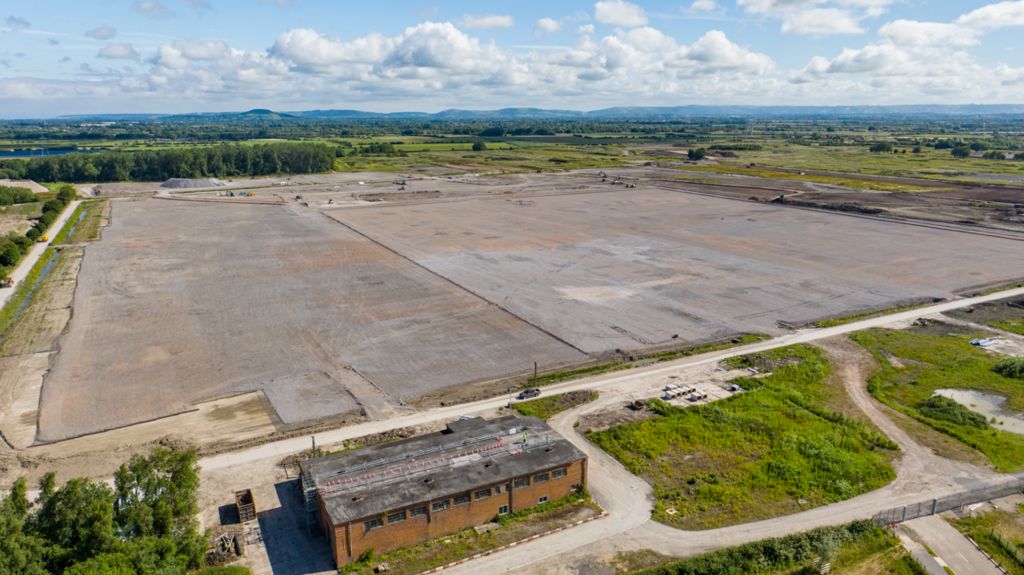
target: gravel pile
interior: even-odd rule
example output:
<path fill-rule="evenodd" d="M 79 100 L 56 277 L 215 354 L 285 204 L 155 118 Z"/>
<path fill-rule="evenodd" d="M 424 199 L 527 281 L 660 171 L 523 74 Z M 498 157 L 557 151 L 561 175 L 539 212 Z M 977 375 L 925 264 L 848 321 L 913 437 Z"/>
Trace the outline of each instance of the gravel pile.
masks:
<path fill-rule="evenodd" d="M 180 189 L 193 189 L 204 188 L 225 187 L 226 183 L 216 178 L 188 179 L 190 178 L 171 178 L 161 184 L 161 188 Z"/>

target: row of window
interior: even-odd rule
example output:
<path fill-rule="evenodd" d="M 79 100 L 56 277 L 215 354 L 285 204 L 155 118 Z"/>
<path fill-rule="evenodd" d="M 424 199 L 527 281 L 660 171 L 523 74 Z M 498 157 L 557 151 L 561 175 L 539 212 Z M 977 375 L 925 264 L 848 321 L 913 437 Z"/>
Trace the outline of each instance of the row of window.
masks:
<path fill-rule="evenodd" d="M 514 488 L 518 489 L 527 487 L 531 484 L 530 477 L 516 478 L 513 482 L 477 490 L 473 492 L 472 499 L 477 501 L 489 498 L 494 494 L 501 494 L 503 488 L 506 493 Z M 387 514 L 387 524 L 393 524 L 402 522 L 409 518 L 427 515 L 427 506 L 423 505 L 404 510 L 397 511 Z M 431 504 L 431 511 L 435 513 L 444 511 L 450 508 L 453 500 L 455 506 L 467 504 L 472 500 L 469 493 L 456 495 L 453 499 L 447 499 L 435 501 Z M 546 482 L 550 479 L 558 479 L 567 476 L 567 468 L 562 468 L 547 472 L 536 474 L 532 478 L 534 485 Z M 384 526 L 384 518 L 378 517 L 364 521 L 364 531 L 368 532 Z M 500 506 L 499 514 L 508 514 L 508 506 Z M 548 502 L 548 496 L 539 497 L 538 504 L 542 504 Z"/>

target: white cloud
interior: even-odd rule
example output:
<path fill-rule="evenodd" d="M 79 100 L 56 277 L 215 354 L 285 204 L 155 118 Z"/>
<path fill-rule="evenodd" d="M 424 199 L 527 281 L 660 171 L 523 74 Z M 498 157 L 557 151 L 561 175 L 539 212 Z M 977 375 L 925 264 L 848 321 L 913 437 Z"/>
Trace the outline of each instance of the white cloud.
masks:
<path fill-rule="evenodd" d="M 788 15 L 784 20 L 781 28 L 783 33 L 788 33 L 812 36 L 820 36 L 842 34 L 862 34 L 864 31 L 853 16 L 846 10 L 834 8 L 818 8 L 794 12 Z"/>
<path fill-rule="evenodd" d="M 595 19 L 600 23 L 618 26 L 629 27 L 643 26 L 647 24 L 648 20 L 645 12 L 641 7 L 623 0 L 602 0 L 595 3 Z"/>
<path fill-rule="evenodd" d="M 394 41 L 379 34 L 371 34 L 350 42 L 346 42 L 325 36 L 313 29 L 294 29 L 281 34 L 277 39 L 270 51 L 271 55 L 291 63 L 297 69 L 311 71 L 321 71 L 337 65 L 350 64 L 368 64 L 379 61 L 394 48 Z"/>
<path fill-rule="evenodd" d="M 117 32 L 115 28 L 106 24 L 105 24 L 89 30 L 84 33 L 85 36 L 91 38 L 99 40 L 108 40 L 114 38 Z"/>
<path fill-rule="evenodd" d="M 132 45 L 127 43 L 120 42 L 109 44 L 104 47 L 98 52 L 97 56 L 106 59 L 116 59 L 137 60 L 141 57 Z"/>
<path fill-rule="evenodd" d="M 209 0 L 184 0 L 185 4 L 186 4 L 193 9 L 199 12 L 212 11 L 213 7 Z"/>
<path fill-rule="evenodd" d="M 705 12 L 710 13 L 719 11 L 720 7 L 715 0 L 694 0 L 689 8 L 691 11 L 698 12 Z"/>
<path fill-rule="evenodd" d="M 512 28 L 515 24 L 514 19 L 511 15 L 465 15 L 461 20 L 461 26 L 465 28 L 473 29 Z"/>
<path fill-rule="evenodd" d="M 965 29 L 952 23 L 922 22 L 902 19 L 887 23 L 879 31 L 879 36 L 884 42 L 901 46 L 920 47 L 936 45 L 959 46 L 970 46 L 978 43 L 978 35 L 976 31 Z"/>
<path fill-rule="evenodd" d="M 133 11 L 141 15 L 153 18 L 160 18 L 172 16 L 173 12 L 165 5 L 158 0 L 135 0 L 132 6 Z"/>
<path fill-rule="evenodd" d="M 534 36 L 538 37 L 557 32 L 563 27 L 560 21 L 547 17 L 542 17 L 536 23 L 534 29 Z"/>

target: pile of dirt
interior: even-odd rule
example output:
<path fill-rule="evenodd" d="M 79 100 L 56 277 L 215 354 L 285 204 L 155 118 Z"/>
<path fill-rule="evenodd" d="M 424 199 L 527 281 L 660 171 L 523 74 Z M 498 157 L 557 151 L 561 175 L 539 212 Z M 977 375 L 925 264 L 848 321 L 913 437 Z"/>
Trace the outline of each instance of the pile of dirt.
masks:
<path fill-rule="evenodd" d="M 223 187 L 226 186 L 226 183 L 216 178 L 202 178 L 198 179 L 182 178 L 171 178 L 161 184 L 161 188 L 180 189 L 193 189 Z"/>

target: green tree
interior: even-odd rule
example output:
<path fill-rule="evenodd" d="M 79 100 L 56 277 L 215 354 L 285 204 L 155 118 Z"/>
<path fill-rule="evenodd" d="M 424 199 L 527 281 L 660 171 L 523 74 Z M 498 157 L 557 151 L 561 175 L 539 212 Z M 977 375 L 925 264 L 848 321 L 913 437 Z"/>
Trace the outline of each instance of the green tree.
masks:
<path fill-rule="evenodd" d="M 25 478 L 19 478 L 12 487 L 8 496 L 0 502 L 0 575 L 48 575 L 45 565 L 49 552 L 45 541 L 25 531 L 26 517 L 28 502 Z"/>
<path fill-rule="evenodd" d="M 969 157 L 971 153 L 971 149 L 967 146 L 963 145 L 958 145 L 952 149 L 951 153 L 954 157 L 963 159 Z"/>
<path fill-rule="evenodd" d="M 484 141 L 477 141 L 473 143 L 472 148 L 473 151 L 483 151 L 487 150 L 487 147 Z"/>
<path fill-rule="evenodd" d="M 688 160 L 695 161 L 703 159 L 706 155 L 707 151 L 703 148 L 689 149 L 687 153 Z"/>
<path fill-rule="evenodd" d="M 59 572 L 73 564 L 110 550 L 116 541 L 113 526 L 113 494 L 107 486 L 95 483 L 83 478 L 75 478 L 63 485 L 43 501 L 36 517 L 36 527 L 39 533 L 55 546 L 56 552 L 50 565 L 52 571 Z"/>

